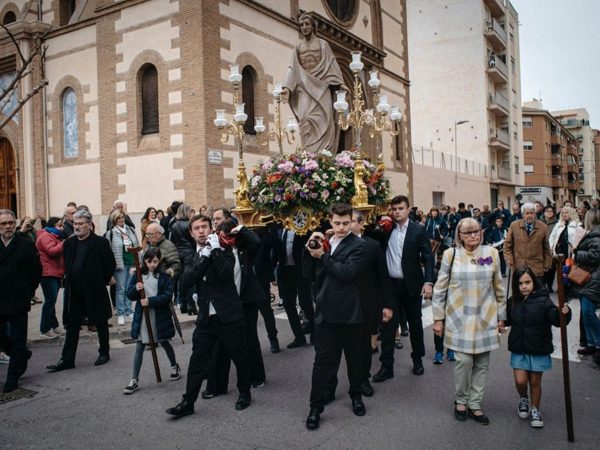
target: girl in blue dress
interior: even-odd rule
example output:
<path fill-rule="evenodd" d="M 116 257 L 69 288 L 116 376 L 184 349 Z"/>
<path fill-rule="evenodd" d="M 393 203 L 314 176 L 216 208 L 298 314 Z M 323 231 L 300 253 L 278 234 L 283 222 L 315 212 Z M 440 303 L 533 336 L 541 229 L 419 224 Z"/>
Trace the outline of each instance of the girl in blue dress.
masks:
<path fill-rule="evenodd" d="M 509 323 L 511 328 L 508 340 L 508 348 L 511 353 L 511 366 L 513 370 L 516 388 L 520 396 L 518 407 L 518 416 L 524 419 L 529 418 L 531 427 L 540 428 L 545 426 L 539 409 L 542 391 L 541 384 L 543 372 L 551 369 L 552 363 L 550 355 L 554 351 L 551 326 L 560 326 L 560 312 L 567 316 L 567 324 L 571 316 L 570 308 L 565 304 L 561 312 L 550 298 L 548 292 L 541 284 L 530 268 L 523 268 L 516 271 L 512 281 L 513 296 L 508 302 L 507 308 Z"/>

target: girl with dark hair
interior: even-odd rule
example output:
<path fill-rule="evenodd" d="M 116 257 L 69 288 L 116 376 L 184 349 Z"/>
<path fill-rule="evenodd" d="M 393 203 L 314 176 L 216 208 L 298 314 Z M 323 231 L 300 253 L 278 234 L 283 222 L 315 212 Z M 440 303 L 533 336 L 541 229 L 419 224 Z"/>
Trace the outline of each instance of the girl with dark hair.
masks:
<path fill-rule="evenodd" d="M 137 277 L 132 277 L 126 295 L 133 301 L 137 301 L 131 330 L 131 337 L 137 340 L 133 363 L 133 371 L 132 378 L 124 390 L 124 394 L 132 394 L 139 389 L 138 384 L 139 375 L 143 359 L 144 349 L 150 342 L 148 329 L 142 313 L 142 306 L 148 306 L 151 325 L 154 341 L 161 344 L 171 364 L 170 382 L 180 379 L 180 368 L 176 361 L 175 352 L 169 340 L 176 335 L 169 304 L 173 294 L 173 289 L 171 279 L 161 268 L 161 253 L 158 248 L 149 247 L 144 254 L 141 269 L 143 282 L 137 282 Z M 146 298 L 141 299 L 140 294 L 141 289 L 145 290 Z"/>
<path fill-rule="evenodd" d="M 540 428 L 544 425 L 539 409 L 542 391 L 541 384 L 543 372 L 551 369 L 552 363 L 550 355 L 553 351 L 552 334 L 551 325 L 560 326 L 560 312 L 567 316 L 567 322 L 570 321 L 571 313 L 570 308 L 565 304 L 561 312 L 549 297 L 547 290 L 543 287 L 534 273 L 530 268 L 523 268 L 515 272 L 512 282 L 513 297 L 509 299 L 507 308 L 508 318 L 511 328 L 508 340 L 508 348 L 511 353 L 511 360 L 516 388 L 520 396 L 518 407 L 518 416 L 524 419 L 529 418 L 531 427 Z"/>

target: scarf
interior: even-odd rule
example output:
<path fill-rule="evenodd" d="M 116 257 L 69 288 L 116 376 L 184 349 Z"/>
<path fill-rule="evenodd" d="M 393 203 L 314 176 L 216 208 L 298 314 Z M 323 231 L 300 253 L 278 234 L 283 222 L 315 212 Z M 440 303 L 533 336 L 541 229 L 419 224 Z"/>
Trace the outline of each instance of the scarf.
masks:
<path fill-rule="evenodd" d="M 46 227 L 45 230 L 50 233 L 60 238 L 60 239 L 64 239 L 65 237 L 64 232 L 54 227 Z"/>

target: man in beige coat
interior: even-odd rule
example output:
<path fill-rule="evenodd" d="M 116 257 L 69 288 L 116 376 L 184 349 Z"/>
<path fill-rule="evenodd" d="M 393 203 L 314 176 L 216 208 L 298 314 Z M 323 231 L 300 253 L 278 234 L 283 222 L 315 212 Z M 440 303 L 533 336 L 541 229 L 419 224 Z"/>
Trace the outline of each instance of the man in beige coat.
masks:
<path fill-rule="evenodd" d="M 545 271 L 550 270 L 552 263 L 552 257 L 549 245 L 547 225 L 536 219 L 536 206 L 532 203 L 525 203 L 521 209 L 523 218 L 512 223 L 507 234 L 504 245 L 504 254 L 506 262 L 511 268 L 518 268 L 527 267 L 531 268 L 537 277 L 542 277 Z"/>

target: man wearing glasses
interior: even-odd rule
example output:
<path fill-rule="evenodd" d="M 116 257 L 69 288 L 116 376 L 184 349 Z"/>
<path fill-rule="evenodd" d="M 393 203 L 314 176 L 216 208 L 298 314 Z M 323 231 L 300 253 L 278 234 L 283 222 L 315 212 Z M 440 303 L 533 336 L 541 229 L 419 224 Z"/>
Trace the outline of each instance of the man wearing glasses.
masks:
<path fill-rule="evenodd" d="M 0 209 L 0 281 L 3 291 L 0 301 L 0 336 L 4 337 L 7 322 L 11 330 L 9 342 L 5 344 L 10 350 L 10 362 L 7 372 L 7 376 L 3 389 L 5 393 L 14 391 L 18 386 L 18 379 L 25 373 L 30 353 L 26 346 L 27 338 L 28 313 L 31 307 L 31 300 L 40 281 L 42 270 L 40 260 L 33 242 L 16 234 L 16 221 L 15 214 L 10 210 Z"/>
<path fill-rule="evenodd" d="M 94 325 L 97 330 L 99 341 L 99 356 L 94 365 L 102 365 L 109 361 L 109 342 L 108 321 L 112 315 L 112 309 L 106 286 L 110 283 L 116 267 L 115 259 L 108 240 L 92 233 L 92 215 L 89 211 L 82 209 L 75 212 L 73 216 L 74 238 L 67 239 L 64 244 L 65 278 L 65 286 L 69 293 L 66 303 L 66 336 L 61 358 L 55 365 L 46 366 L 50 373 L 74 368 L 80 329 L 83 319 L 87 317 L 89 325 Z"/>

